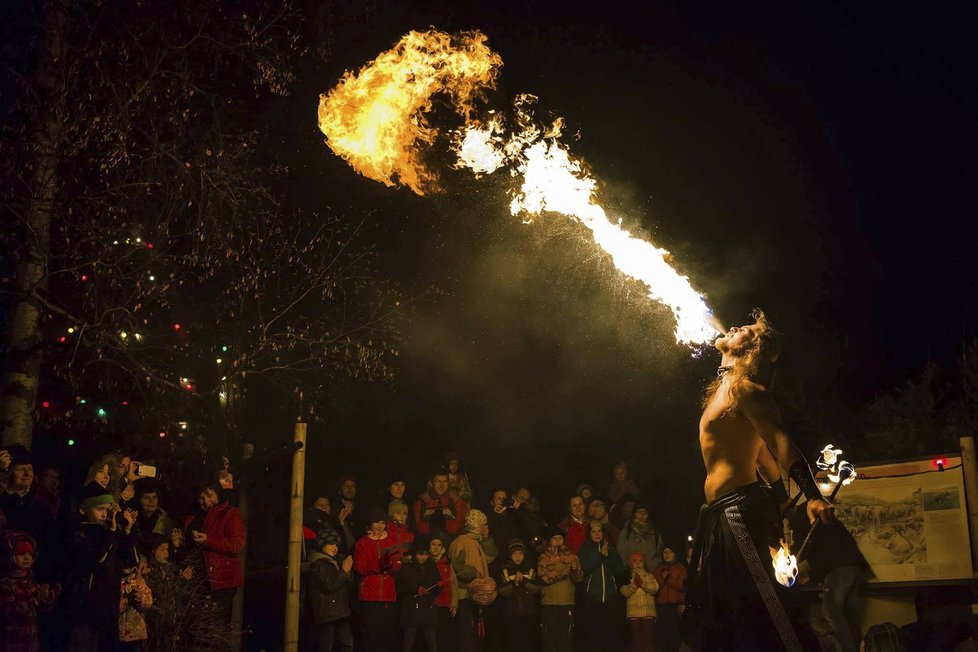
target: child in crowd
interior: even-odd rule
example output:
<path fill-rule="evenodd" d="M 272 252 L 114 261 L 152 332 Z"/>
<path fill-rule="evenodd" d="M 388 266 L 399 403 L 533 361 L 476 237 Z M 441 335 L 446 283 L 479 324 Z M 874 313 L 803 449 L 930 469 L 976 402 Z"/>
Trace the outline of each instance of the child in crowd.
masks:
<path fill-rule="evenodd" d="M 526 547 L 523 541 L 517 538 L 510 541 L 507 547 L 508 559 L 502 568 L 499 579 L 499 595 L 504 598 L 504 609 L 508 643 L 510 652 L 529 652 L 538 648 L 540 588 L 536 581 L 536 571 L 526 557 Z"/>
<path fill-rule="evenodd" d="M 459 592 L 458 582 L 449 556 L 446 552 L 445 542 L 448 536 L 440 531 L 436 531 L 428 535 L 430 557 L 438 569 L 442 590 L 437 594 L 435 602 L 438 616 L 437 637 L 438 650 L 451 650 L 454 642 L 454 619 L 457 613 Z"/>
<path fill-rule="evenodd" d="M 621 593 L 626 597 L 626 614 L 630 626 L 632 638 L 632 652 L 653 652 L 654 631 L 653 627 L 656 614 L 655 596 L 658 591 L 659 587 L 654 575 L 645 569 L 646 560 L 644 553 L 638 551 L 631 554 L 629 560 L 631 572 L 631 581 L 620 589 Z"/>
<path fill-rule="evenodd" d="M 312 624 L 315 629 L 316 644 L 312 649 L 318 652 L 333 652 L 334 646 L 341 652 L 353 652 L 353 647 L 348 588 L 352 579 L 353 556 L 340 557 L 340 535 L 336 530 L 328 527 L 322 529 L 316 540 L 316 548 L 309 556 L 309 570 L 307 596 Z"/>
<path fill-rule="evenodd" d="M 152 593 L 144 578 L 145 561 L 140 558 L 132 544 L 126 542 L 120 555 L 120 561 L 122 577 L 121 581 L 118 626 L 119 630 L 120 650 L 141 650 L 143 642 L 149 639 L 145 614 L 153 604 Z"/>
<path fill-rule="evenodd" d="M 3 565 L 0 574 L 0 650 L 14 652 L 36 652 L 40 647 L 40 638 L 37 623 L 37 611 L 52 606 L 60 593 L 60 585 L 36 584 L 31 571 L 36 560 L 37 544 L 33 537 L 24 532 L 6 531 L 3 537 Z"/>
<path fill-rule="evenodd" d="M 442 580 L 437 563 L 430 558 L 428 539 L 423 535 L 414 541 L 413 559 L 403 564 L 397 579 L 397 593 L 400 599 L 400 624 L 403 630 L 403 652 L 413 652 L 417 639 L 424 640 L 424 650 L 436 650 L 437 646 L 438 609 L 436 605 L 436 595 L 442 590 Z"/>

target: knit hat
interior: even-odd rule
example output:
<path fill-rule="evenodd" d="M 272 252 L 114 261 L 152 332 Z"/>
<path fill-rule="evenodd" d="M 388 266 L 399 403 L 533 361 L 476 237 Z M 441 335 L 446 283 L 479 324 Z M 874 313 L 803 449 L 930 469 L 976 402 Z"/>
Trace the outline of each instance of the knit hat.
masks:
<path fill-rule="evenodd" d="M 147 493 L 160 493 L 160 483 L 154 478 L 142 478 L 135 481 L 134 485 L 135 497 L 138 499 Z"/>
<path fill-rule="evenodd" d="M 482 526 L 488 523 L 488 520 L 485 513 L 477 509 L 472 509 L 467 513 L 465 520 L 465 530 L 472 532 L 477 532 L 481 530 Z"/>
<path fill-rule="evenodd" d="M 394 484 L 399 482 L 407 484 L 406 478 L 406 474 L 399 472 L 392 474 L 392 475 L 387 485 L 388 487 Z"/>
<path fill-rule="evenodd" d="M 436 529 L 429 533 L 427 538 L 429 547 L 432 541 L 437 540 L 441 541 L 443 545 L 447 548 L 447 544 L 450 540 L 446 533 L 440 529 Z"/>
<path fill-rule="evenodd" d="M 512 554 L 514 550 L 519 550 L 526 551 L 526 547 L 522 539 L 518 538 L 515 538 L 510 540 L 507 546 L 508 553 Z"/>
<path fill-rule="evenodd" d="M 645 556 L 644 552 L 640 551 L 634 551 L 629 557 L 629 564 L 635 563 L 637 561 L 641 561 L 644 566 L 645 560 Z"/>
<path fill-rule="evenodd" d="M 431 537 L 423 535 L 418 535 L 412 543 L 411 550 L 411 554 L 415 555 L 419 553 L 430 554 L 429 547 Z"/>
<path fill-rule="evenodd" d="M 367 519 L 366 524 L 368 527 L 377 522 L 385 522 L 388 520 L 387 516 L 383 510 L 379 508 L 375 507 L 370 509 L 367 514 Z"/>
<path fill-rule="evenodd" d="M 340 546 L 341 538 L 338 532 L 330 526 L 326 525 L 320 531 L 316 537 L 316 549 L 321 551 L 327 545 L 335 545 Z"/>
<path fill-rule="evenodd" d="M 559 528 L 555 526 L 550 526 L 546 531 L 544 544 L 549 545 L 551 540 L 554 536 L 558 536 L 565 537 L 565 532 Z"/>
<path fill-rule="evenodd" d="M 5 448 L 11 457 L 10 466 L 33 464 L 33 459 L 30 451 L 20 444 L 15 444 Z"/>
<path fill-rule="evenodd" d="M 81 493 L 79 507 L 81 510 L 85 510 L 102 505 L 108 505 L 114 503 L 114 498 L 109 492 L 96 482 L 92 481 L 85 485 Z"/>
<path fill-rule="evenodd" d="M 593 495 L 586 505 L 589 507 L 595 503 L 601 503 L 604 507 L 605 505 L 606 511 L 609 507 L 609 501 L 602 496 L 598 495 Z"/>
<path fill-rule="evenodd" d="M 33 554 L 36 558 L 37 545 L 36 540 L 29 534 L 25 532 L 13 530 L 9 530 L 4 533 L 3 538 L 4 550 L 8 556 L 27 554 Z"/>

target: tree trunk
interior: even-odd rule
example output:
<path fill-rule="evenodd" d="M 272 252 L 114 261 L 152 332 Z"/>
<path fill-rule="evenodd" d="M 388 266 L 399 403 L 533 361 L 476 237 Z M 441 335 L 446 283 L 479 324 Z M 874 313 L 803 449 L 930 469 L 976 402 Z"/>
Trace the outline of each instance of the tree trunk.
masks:
<path fill-rule="evenodd" d="M 42 309 L 36 297 L 46 292 L 51 229 L 59 187 L 58 177 L 61 147 L 65 124 L 65 99 L 57 71 L 65 51 L 65 36 L 71 0 L 53 0 L 46 4 L 44 30 L 38 54 L 36 77 L 39 105 L 44 107 L 44 114 L 37 119 L 32 140 L 34 163 L 30 197 L 24 227 L 25 248 L 24 257 L 16 267 L 15 287 L 19 296 L 13 307 L 10 332 L 6 348 L 7 362 L 0 385 L 0 422 L 3 445 L 21 444 L 30 449 L 33 432 L 33 414 L 36 401 L 43 351 L 41 328 Z"/>

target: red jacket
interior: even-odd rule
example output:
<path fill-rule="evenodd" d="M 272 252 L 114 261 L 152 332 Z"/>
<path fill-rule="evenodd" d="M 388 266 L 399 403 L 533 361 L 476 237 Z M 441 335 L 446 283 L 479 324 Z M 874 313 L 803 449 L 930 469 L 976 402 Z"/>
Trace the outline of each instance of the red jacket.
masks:
<path fill-rule="evenodd" d="M 685 582 L 687 575 L 687 569 L 682 563 L 675 561 L 671 563 L 662 563 L 654 569 L 653 573 L 659 585 L 659 590 L 656 596 L 656 604 L 660 605 L 683 604 L 685 600 Z"/>
<path fill-rule="evenodd" d="M 589 521 L 585 518 L 583 521 L 579 522 L 567 515 L 558 525 L 558 529 L 564 532 L 565 539 L 565 543 L 573 554 L 577 555 L 580 548 L 587 539 L 589 534 L 588 529 Z"/>
<path fill-rule="evenodd" d="M 400 554 L 395 543 L 390 535 L 382 539 L 372 539 L 366 535 L 357 540 L 354 552 L 354 569 L 362 578 L 359 587 L 359 600 L 371 602 L 396 602 L 395 577 L 401 566 Z"/>
<path fill-rule="evenodd" d="M 399 558 L 410 554 L 415 535 L 409 531 L 406 525 L 400 525 L 393 521 L 388 521 L 386 526 L 388 534 Z"/>
<path fill-rule="evenodd" d="M 416 525 L 417 534 L 428 534 L 433 530 L 432 521 L 440 520 L 431 517 L 437 516 L 446 508 L 451 510 L 452 516 L 444 515 L 444 530 L 450 535 L 455 535 L 462 530 L 468 509 L 464 501 L 460 498 L 454 497 L 447 493 L 440 496 L 434 496 L 429 493 L 423 493 L 413 505 L 413 513 Z M 425 517 L 424 512 L 430 509 L 435 510 L 435 514 Z"/>
<path fill-rule="evenodd" d="M 440 582 L 442 589 L 436 595 L 435 603 L 437 607 L 441 607 L 448 608 L 452 606 L 452 575 L 453 571 L 451 561 L 447 552 L 437 561 L 437 566 L 440 576 Z"/>
<path fill-rule="evenodd" d="M 246 531 L 243 518 L 239 510 L 224 502 L 213 507 L 205 513 L 201 531 L 208 537 L 203 546 L 203 558 L 212 591 L 243 586 L 244 581 L 240 558 L 246 540 Z M 184 522 L 185 528 L 192 521 L 192 517 L 187 517 Z M 192 541 L 192 537 L 188 536 L 188 541 Z"/>

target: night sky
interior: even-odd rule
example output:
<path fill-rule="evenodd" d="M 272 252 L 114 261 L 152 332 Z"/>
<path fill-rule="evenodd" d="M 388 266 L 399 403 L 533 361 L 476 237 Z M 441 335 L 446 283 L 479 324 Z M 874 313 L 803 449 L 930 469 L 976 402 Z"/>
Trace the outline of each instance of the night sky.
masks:
<path fill-rule="evenodd" d="M 312 463 L 378 477 L 399 465 L 420 477 L 446 449 L 461 450 L 479 493 L 488 494 L 491 479 L 510 489 L 530 478 L 555 501 L 585 479 L 605 486 L 613 459 L 628 458 L 639 480 L 655 493 L 669 492 L 656 509 L 673 537 L 691 526 L 704 478 L 695 438 L 699 396 L 719 361 L 714 352 L 696 359 L 673 342 L 671 315 L 645 299 L 639 287 L 623 281 L 577 227 L 558 215 L 524 226 L 507 211 L 508 176 L 478 182 L 441 162 L 445 193 L 425 198 L 359 177 L 324 146 L 314 120 L 318 93 L 328 91 L 345 69 L 358 68 L 410 29 L 482 29 L 506 64 L 490 106 L 504 109 L 516 92 L 538 95 L 541 112 L 564 116 L 580 138 L 572 149 L 592 166 L 606 209 L 669 250 L 727 325 L 745 321 L 754 305 L 763 307 L 787 336 L 781 377 L 856 406 L 934 361 L 947 364 L 974 330 L 970 192 L 977 103 L 965 52 L 964 16 L 826 5 L 747 7 L 631 7 L 560 2 L 494 3 L 379 3 L 371 16 L 335 9 L 336 30 L 331 65 L 304 70 L 300 91 L 271 113 L 283 151 L 295 151 L 296 193 L 307 206 L 377 223 L 366 232 L 382 252 L 381 267 L 413 301 L 403 336 L 398 382 L 391 388 L 369 385 L 336 391 L 329 425 L 312 446 Z"/>

